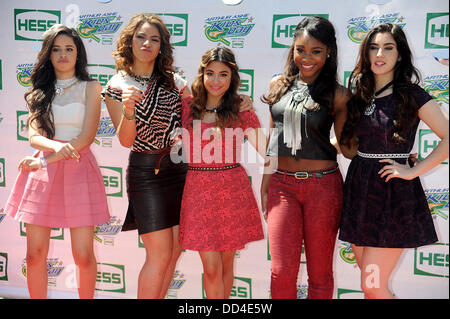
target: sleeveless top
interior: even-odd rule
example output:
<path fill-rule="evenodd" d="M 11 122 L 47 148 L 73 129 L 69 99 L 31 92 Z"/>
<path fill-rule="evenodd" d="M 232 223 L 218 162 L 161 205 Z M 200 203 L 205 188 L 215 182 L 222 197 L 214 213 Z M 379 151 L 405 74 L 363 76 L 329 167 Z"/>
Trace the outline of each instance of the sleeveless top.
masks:
<path fill-rule="evenodd" d="M 56 94 L 52 102 L 51 108 L 52 108 L 55 130 L 55 134 L 54 139 L 64 141 L 68 141 L 77 136 L 81 133 L 86 107 L 86 95 L 85 93 L 87 81 L 78 81 L 72 85 L 69 84 L 74 81 L 75 78 L 65 80 L 57 80 L 56 85 L 62 87 L 69 85 L 66 89 L 63 89 L 62 94 Z"/>
<path fill-rule="evenodd" d="M 160 85 L 151 77 L 133 76 L 121 71 L 111 78 L 107 84 L 107 87 L 101 95 L 106 95 L 121 103 L 122 90 L 130 86 L 136 86 L 144 93 L 144 99 L 140 102 L 136 103 L 135 107 L 136 111 L 136 127 L 137 135 L 132 147 L 132 151 L 137 151 L 156 150 L 170 147 L 181 126 L 181 92 L 188 83 L 177 74 L 174 74 L 176 88 L 172 90 L 167 90 Z"/>
<path fill-rule="evenodd" d="M 270 110 L 274 127 L 273 131 L 270 138 L 267 154 L 269 156 L 285 156 L 289 157 L 320 160 L 331 160 L 336 161 L 337 157 L 337 152 L 334 146 L 330 142 L 330 131 L 333 124 L 333 117 L 328 108 L 320 106 L 312 100 L 310 93 L 312 89 L 312 85 L 307 85 L 296 80 L 278 102 L 270 106 Z"/>

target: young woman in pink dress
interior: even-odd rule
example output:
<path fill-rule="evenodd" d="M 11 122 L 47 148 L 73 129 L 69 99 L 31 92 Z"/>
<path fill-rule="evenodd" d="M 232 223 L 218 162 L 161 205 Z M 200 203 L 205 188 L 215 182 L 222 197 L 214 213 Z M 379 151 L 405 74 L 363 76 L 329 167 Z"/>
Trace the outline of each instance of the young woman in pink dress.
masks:
<path fill-rule="evenodd" d="M 90 150 L 90 146 L 96 134 L 100 116 L 100 97 L 101 87 L 98 82 L 90 80 L 86 70 L 87 62 L 87 55 L 81 39 L 75 30 L 61 25 L 57 25 L 45 32 L 42 47 L 31 77 L 32 86 L 25 95 L 29 110 L 28 128 L 30 145 L 38 151 L 32 156 L 27 156 L 20 161 L 19 168 L 20 172 L 5 208 L 7 214 L 26 224 L 27 242 L 26 262 L 27 266 L 27 281 L 30 298 L 46 298 L 48 277 L 46 260 L 49 249 L 50 232 L 52 227 L 70 228 L 73 257 L 79 271 L 78 292 L 80 298 L 93 298 L 97 273 L 97 264 L 93 249 L 94 226 L 110 220 L 103 180 L 95 158 Z"/>
<path fill-rule="evenodd" d="M 241 146 L 245 136 L 254 147 L 264 156 L 265 146 L 265 136 L 261 133 L 259 120 L 254 112 L 239 112 L 240 97 L 237 93 L 240 80 L 233 52 L 227 48 L 217 47 L 207 51 L 202 57 L 198 74 L 192 85 L 193 98 L 190 102 L 184 101 L 182 108 L 183 140 L 188 162 L 188 171 L 182 200 L 179 237 L 183 248 L 199 252 L 203 266 L 203 283 L 207 298 L 229 298 L 233 283 L 233 267 L 235 251 L 243 248 L 249 242 L 263 239 L 263 235 L 260 214 L 246 170 L 240 164 Z"/>

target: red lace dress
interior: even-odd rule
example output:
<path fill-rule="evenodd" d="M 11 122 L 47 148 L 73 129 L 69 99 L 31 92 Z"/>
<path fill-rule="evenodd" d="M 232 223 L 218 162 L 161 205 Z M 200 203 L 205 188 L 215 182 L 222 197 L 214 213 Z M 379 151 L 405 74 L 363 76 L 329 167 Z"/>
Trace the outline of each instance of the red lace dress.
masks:
<path fill-rule="evenodd" d="M 183 248 L 198 251 L 214 251 L 237 250 L 242 249 L 246 243 L 263 239 L 263 233 L 260 214 L 249 178 L 245 170 L 241 165 L 233 169 L 208 171 L 200 170 L 188 170 L 182 201 L 181 209 L 179 238 Z M 231 128 L 221 129 L 220 134 L 213 123 L 203 123 L 197 120 L 192 126 L 192 118 L 188 119 L 189 111 L 189 104 L 183 101 L 182 111 L 183 139 L 189 166 L 206 167 L 229 166 L 240 162 L 241 147 L 244 137 L 243 132 L 248 128 L 256 128 L 261 126 L 255 112 L 240 112 L 239 116 L 242 123 L 235 125 L 234 136 L 230 138 Z M 210 132 L 215 134 L 213 139 L 208 138 Z M 224 135 L 228 133 L 228 138 Z"/>

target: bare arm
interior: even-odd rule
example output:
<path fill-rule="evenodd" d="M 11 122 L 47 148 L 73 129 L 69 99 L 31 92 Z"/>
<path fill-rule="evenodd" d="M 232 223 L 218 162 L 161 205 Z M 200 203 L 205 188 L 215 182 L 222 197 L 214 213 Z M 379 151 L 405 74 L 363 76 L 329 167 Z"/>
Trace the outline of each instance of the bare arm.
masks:
<path fill-rule="evenodd" d="M 333 146 L 335 146 L 338 151 L 338 153 L 342 153 L 345 157 L 351 159 L 356 155 L 358 146 L 356 140 L 355 136 L 353 136 L 350 142 L 350 146 L 344 145 L 339 143 L 344 125 L 347 119 L 347 103 L 350 98 L 351 94 L 346 88 L 340 86 L 336 91 L 334 102 L 335 115 L 334 126 L 336 140 L 332 141 Z"/>
<path fill-rule="evenodd" d="M 122 146 L 130 148 L 133 144 L 137 134 L 136 130 L 135 109 L 135 104 L 143 99 L 142 93 L 138 88 L 131 86 L 128 88 L 123 90 L 122 95 L 122 102 L 117 101 L 109 97 L 105 97 L 105 103 L 112 120 L 114 126 L 117 132 L 117 135 Z"/>
<path fill-rule="evenodd" d="M 410 180 L 427 172 L 438 165 L 449 156 L 449 123 L 448 116 L 434 100 L 430 100 L 418 110 L 418 116 L 441 140 L 435 149 L 422 161 L 421 161 L 411 168 L 407 165 L 401 165 L 389 159 L 380 160 L 380 162 L 389 163 L 380 170 L 381 178 L 386 176 L 386 182 L 393 178 L 400 178 Z"/>
<path fill-rule="evenodd" d="M 42 134 L 44 133 L 33 125 L 29 125 L 30 146 L 39 150 L 53 152 L 45 157 L 47 164 L 51 164 L 64 159 L 71 159 L 79 160 L 80 156 L 78 151 L 92 144 L 97 132 L 100 115 L 100 110 L 101 96 L 100 98 L 101 87 L 98 82 L 94 81 L 86 83 L 86 108 L 81 133 L 68 142 L 60 142 L 49 139 Z M 34 170 L 39 169 L 42 165 L 39 158 L 27 156 L 19 163 L 19 169 L 23 169 Z"/>
<path fill-rule="evenodd" d="M 264 218 L 267 222 L 267 199 L 268 189 L 271 178 L 274 171 L 277 167 L 277 157 L 273 157 L 265 156 L 264 172 L 263 177 L 261 183 L 260 193 L 261 199 L 261 206 L 264 213 Z M 270 137 L 274 128 L 272 117 L 269 115 L 270 122 L 269 127 L 270 127 L 269 134 L 266 140 L 266 150 L 269 144 Z M 270 85 L 271 90 L 276 84 L 280 77 L 276 77 L 271 80 Z"/>
<path fill-rule="evenodd" d="M 269 184 L 274 171 L 277 167 L 277 157 L 265 156 L 264 172 L 263 177 L 261 183 L 260 193 L 261 199 L 261 206 L 264 213 L 267 212 L 267 197 Z M 274 126 L 271 116 L 270 118 L 270 128 L 269 135 L 266 141 L 266 149 L 269 143 L 271 133 Z M 267 220 L 267 214 L 265 213 L 264 216 L 265 220 Z"/>
<path fill-rule="evenodd" d="M 101 86 L 99 82 L 95 81 L 89 81 L 86 85 L 86 105 L 82 128 L 80 134 L 68 142 L 77 152 L 91 145 L 95 138 L 98 128 L 100 118 L 101 104 Z M 61 152 L 57 152 L 47 156 L 46 160 L 49 164 L 65 158 Z"/>

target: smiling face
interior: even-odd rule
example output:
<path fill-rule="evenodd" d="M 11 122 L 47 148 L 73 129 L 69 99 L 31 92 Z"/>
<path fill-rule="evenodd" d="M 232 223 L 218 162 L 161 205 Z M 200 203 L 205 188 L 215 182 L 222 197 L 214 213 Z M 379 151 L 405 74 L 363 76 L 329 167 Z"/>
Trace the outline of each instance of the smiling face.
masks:
<path fill-rule="evenodd" d="M 133 36 L 132 43 L 132 51 L 135 63 L 142 64 L 151 64 L 153 65 L 159 53 L 161 46 L 161 37 L 157 27 L 155 25 L 145 22 L 138 28 Z"/>
<path fill-rule="evenodd" d="M 56 36 L 51 50 L 50 59 L 55 71 L 56 77 L 62 79 L 71 77 L 75 75 L 75 67 L 77 60 L 77 48 L 73 40 L 70 36 L 63 34 Z"/>
<path fill-rule="evenodd" d="M 369 44 L 368 51 L 369 60 L 370 60 L 371 69 L 374 74 L 375 78 L 386 78 L 393 79 L 394 75 L 394 70 L 397 63 L 399 59 L 399 55 L 396 42 L 391 34 L 387 32 L 378 33 L 373 36 Z"/>
<path fill-rule="evenodd" d="M 232 75 L 232 70 L 224 63 L 216 61 L 211 61 L 205 68 L 203 72 L 203 82 L 208 95 L 207 101 L 208 100 L 207 104 L 213 107 L 217 106 L 220 101 L 222 97 L 227 91 L 230 87 Z"/>
<path fill-rule="evenodd" d="M 310 35 L 305 31 L 296 38 L 294 45 L 294 61 L 299 70 L 300 79 L 306 83 L 313 83 L 320 73 L 320 72 L 325 64 L 329 50 L 325 44 Z"/>

